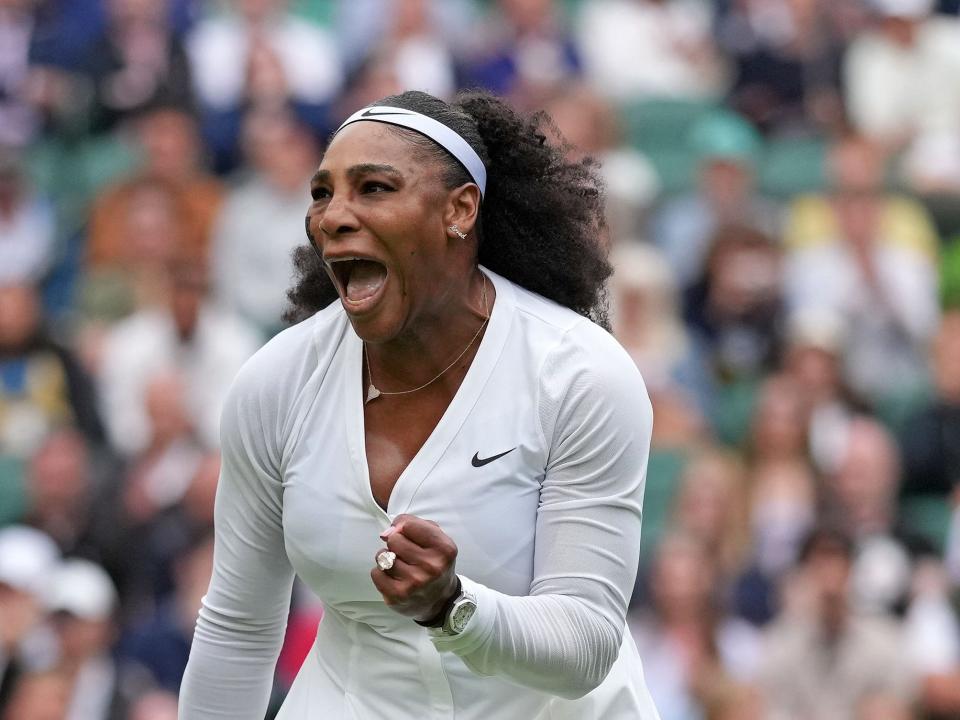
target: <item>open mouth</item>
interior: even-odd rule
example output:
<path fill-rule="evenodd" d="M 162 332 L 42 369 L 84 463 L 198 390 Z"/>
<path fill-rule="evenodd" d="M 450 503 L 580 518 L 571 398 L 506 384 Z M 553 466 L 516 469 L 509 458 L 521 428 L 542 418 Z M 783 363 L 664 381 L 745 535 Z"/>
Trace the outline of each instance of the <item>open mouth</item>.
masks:
<path fill-rule="evenodd" d="M 328 265 L 336 279 L 341 296 L 345 303 L 357 312 L 368 308 L 374 304 L 384 289 L 388 273 L 385 265 L 373 260 L 358 258 L 342 258 L 328 261 Z"/>

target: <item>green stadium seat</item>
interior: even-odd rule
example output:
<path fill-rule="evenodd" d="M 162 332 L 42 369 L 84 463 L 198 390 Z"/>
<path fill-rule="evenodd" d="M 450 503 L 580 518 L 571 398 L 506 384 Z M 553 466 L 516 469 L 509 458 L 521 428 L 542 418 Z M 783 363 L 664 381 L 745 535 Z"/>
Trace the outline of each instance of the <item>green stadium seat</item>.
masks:
<path fill-rule="evenodd" d="M 819 138 L 787 138 L 785 139 L 773 139 L 768 142 L 760 170 L 760 186 L 768 194 L 779 197 L 787 197 L 801 193 L 818 192 L 826 187 L 825 166 L 827 143 Z"/>

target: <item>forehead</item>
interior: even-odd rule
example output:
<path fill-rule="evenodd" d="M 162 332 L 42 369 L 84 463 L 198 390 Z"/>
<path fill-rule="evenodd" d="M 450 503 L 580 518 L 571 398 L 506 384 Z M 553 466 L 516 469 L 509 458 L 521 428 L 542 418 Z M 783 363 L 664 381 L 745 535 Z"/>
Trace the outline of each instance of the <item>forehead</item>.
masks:
<path fill-rule="evenodd" d="M 439 162 L 427 160 L 422 150 L 411 142 L 402 128 L 380 122 L 360 121 L 351 124 L 339 131 L 329 145 L 323 157 L 320 168 L 331 171 L 342 170 L 358 164 L 388 164 L 405 173 L 422 172 L 429 165 L 431 171 L 439 168 Z"/>

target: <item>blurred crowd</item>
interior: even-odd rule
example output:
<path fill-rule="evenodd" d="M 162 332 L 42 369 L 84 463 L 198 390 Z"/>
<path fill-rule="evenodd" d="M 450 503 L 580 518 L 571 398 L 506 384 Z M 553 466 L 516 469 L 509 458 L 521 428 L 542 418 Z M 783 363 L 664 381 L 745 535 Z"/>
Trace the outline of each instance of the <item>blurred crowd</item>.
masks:
<path fill-rule="evenodd" d="M 599 160 L 608 192 L 608 234 L 615 269 L 609 295 L 614 331 L 644 374 L 656 410 L 639 575 L 629 618 L 663 720 L 897 720 L 960 716 L 960 2 L 927 0 L 0 0 L 0 720 L 172 720 L 199 602 L 210 576 L 220 403 L 237 369 L 283 322 L 291 250 L 302 242 L 308 183 L 330 131 L 357 106 L 407 88 L 450 98 L 461 87 L 488 87 L 524 111 L 547 110 L 570 157 Z M 275 709 L 308 649 L 323 608 L 298 585 L 275 681 Z"/>

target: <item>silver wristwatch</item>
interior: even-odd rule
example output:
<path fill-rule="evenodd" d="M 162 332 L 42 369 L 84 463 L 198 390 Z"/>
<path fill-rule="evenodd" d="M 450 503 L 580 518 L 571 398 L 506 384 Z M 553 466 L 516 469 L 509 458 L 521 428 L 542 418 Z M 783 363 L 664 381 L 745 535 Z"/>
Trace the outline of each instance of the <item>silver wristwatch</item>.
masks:
<path fill-rule="evenodd" d="M 476 611 L 477 607 L 476 596 L 462 588 L 460 593 L 453 603 L 442 624 L 439 633 L 445 636 L 452 636 L 460 634 L 464 630 Z"/>

